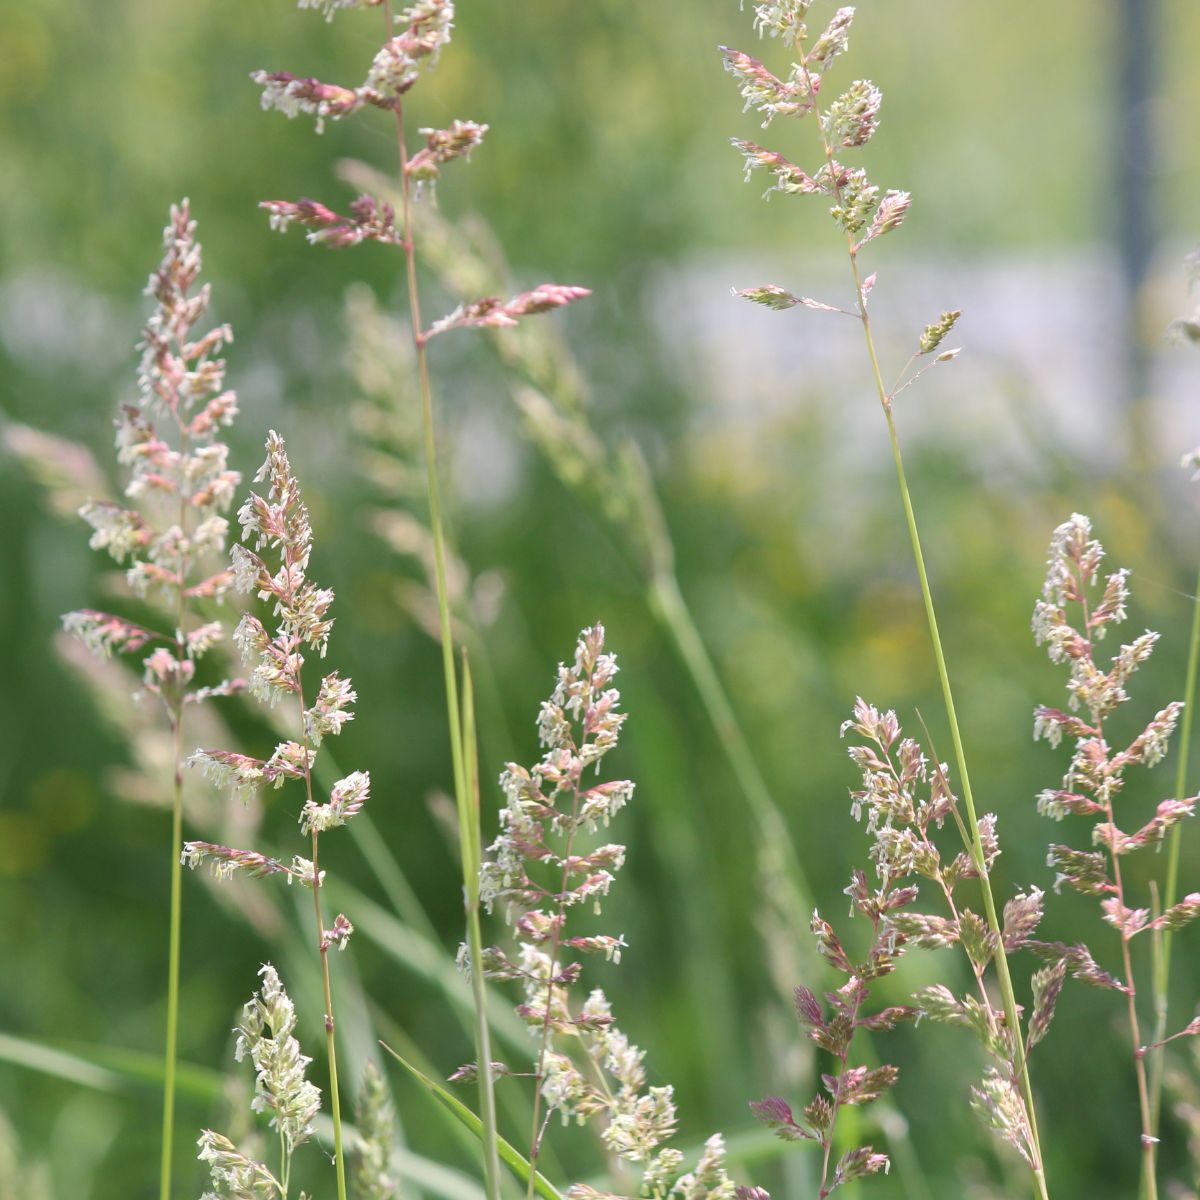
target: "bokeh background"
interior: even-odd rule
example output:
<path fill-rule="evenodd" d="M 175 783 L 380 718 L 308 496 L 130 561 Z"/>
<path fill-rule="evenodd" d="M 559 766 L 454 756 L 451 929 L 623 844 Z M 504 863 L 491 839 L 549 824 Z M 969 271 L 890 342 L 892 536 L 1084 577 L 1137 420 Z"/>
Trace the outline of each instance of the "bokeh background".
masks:
<path fill-rule="evenodd" d="M 425 278 L 427 312 L 448 308 L 476 253 L 518 287 L 548 279 L 588 285 L 595 295 L 525 341 L 443 338 L 432 355 L 464 619 L 478 669 L 485 781 L 509 759 L 534 760 L 536 707 L 583 624 L 605 620 L 631 715 L 614 769 L 638 781 L 637 800 L 614 831 L 631 849 L 605 917 L 631 944 L 620 967 L 588 963 L 658 1080 L 676 1084 L 685 1146 L 723 1128 L 737 1152 L 739 1175 L 798 1198 L 808 1169 L 753 1128 L 745 1101 L 772 1091 L 805 1101 L 814 1064 L 785 1008 L 791 983 L 826 986 L 807 943 L 808 905 L 844 919 L 843 886 L 867 849 L 845 798 L 854 776 L 836 732 L 859 692 L 949 746 L 890 459 L 857 329 L 828 313 L 768 313 L 730 298 L 730 287 L 770 282 L 837 302 L 849 295 L 835 234 L 820 208 L 745 185 L 728 137 L 758 138 L 804 163 L 813 131 L 781 121 L 763 135 L 719 65 L 718 43 L 751 47 L 750 14 L 723 0 L 664 6 L 551 0 L 491 6 L 463 0 L 454 43 L 409 106 L 418 125 L 471 117 L 493 127 L 467 169 L 449 170 L 437 193 L 441 271 Z M 339 592 L 331 660 L 359 689 L 358 716 L 333 753 L 373 773 L 375 833 L 329 840 L 326 864 L 360 933 L 337 965 L 347 1060 L 356 1069 L 383 1035 L 444 1075 L 471 1055 L 453 966 L 460 888 L 445 806 L 449 777 L 438 651 L 430 637 L 420 494 L 402 336 L 385 322 L 404 313 L 399 258 L 375 246 L 335 255 L 268 232 L 257 201 L 305 195 L 344 205 L 357 159 L 388 171 L 395 151 L 382 115 L 329 126 L 260 113 L 249 72 L 263 66 L 355 84 L 382 37 L 379 14 L 350 12 L 330 24 L 281 0 L 177 4 L 0 2 L 0 351 L 2 630 L 6 684 L 0 691 L 0 1196 L 112 1200 L 155 1195 L 167 892 L 167 768 L 154 710 L 130 702 L 131 678 L 95 672 L 57 638 L 61 611 L 114 601 L 110 572 L 69 510 L 90 489 L 115 486 L 110 421 L 133 387 L 145 284 L 170 202 L 190 196 L 220 319 L 234 326 L 228 376 L 242 398 L 233 461 L 248 476 L 268 427 L 284 431 L 314 515 L 314 573 Z M 1061 675 L 1032 644 L 1027 628 L 1051 528 L 1075 509 L 1090 513 L 1114 563 L 1133 567 L 1131 627 L 1162 630 L 1161 650 L 1136 681 L 1129 728 L 1181 693 L 1197 553 L 1194 495 L 1178 459 L 1200 439 L 1200 358 L 1162 335 L 1189 307 L 1181 260 L 1200 234 L 1199 8 L 1144 0 L 944 6 L 900 0 L 863 6 L 839 79 L 870 76 L 885 92 L 883 125 L 864 158 L 878 183 L 914 192 L 909 221 L 870 253 L 883 355 L 898 370 L 926 321 L 960 306 L 962 356 L 901 398 L 899 417 L 980 804 L 1000 815 L 999 893 L 1051 882 L 1034 794 L 1058 780 L 1066 757 L 1030 740 L 1032 705 L 1062 702 Z M 268 882 L 234 890 L 186 878 L 178 1196 L 203 1190 L 188 1147 L 203 1125 L 248 1134 L 246 1071 L 232 1068 L 230 1028 L 263 959 L 278 961 L 296 994 L 309 1047 L 320 1037 L 316 977 L 294 896 Z M 1062 1195 L 1125 1196 L 1133 1192 L 1138 1118 L 1120 1012 L 1112 996 L 1071 986 L 1037 1073 L 1051 1177 Z M 902 1067 L 896 1114 L 863 1114 L 863 1135 L 892 1148 L 899 1169 L 864 1186 L 883 1197 L 1021 1194 L 1020 1177 L 968 1112 L 965 1094 L 983 1067 L 967 1035 L 940 1027 L 893 1033 L 879 1050 Z M 407 1195 L 475 1197 L 473 1148 L 394 1072 Z M 290 852 L 297 802 L 284 791 L 243 809 L 196 789 L 191 826 Z M 675 581 L 746 737 L 749 754 L 731 764 L 679 642 Z M 745 793 L 762 776 L 804 878 L 764 888 L 761 826 Z M 1108 965 L 1116 948 L 1089 900 L 1067 895 L 1052 902 L 1047 927 L 1059 939 L 1089 938 Z M 915 954 L 879 991 L 891 1003 L 933 978 L 965 983 L 959 961 Z M 604 1165 L 588 1135 L 568 1130 L 555 1142 L 561 1179 L 590 1178 Z M 1176 1013 L 1190 1017 L 1200 981 L 1194 936 L 1176 956 Z M 220 715 L 249 752 L 274 744 L 260 714 L 233 704 Z M 1130 808 L 1147 810 L 1173 786 L 1173 760 L 1129 786 Z M 1165 1174 L 1192 1179 L 1183 1129 L 1167 1120 Z M 1195 886 L 1200 847 L 1188 837 L 1184 879 Z M 400 396 L 403 417 L 386 422 L 378 397 Z M 485 831 L 493 830 L 499 790 L 486 788 Z"/>

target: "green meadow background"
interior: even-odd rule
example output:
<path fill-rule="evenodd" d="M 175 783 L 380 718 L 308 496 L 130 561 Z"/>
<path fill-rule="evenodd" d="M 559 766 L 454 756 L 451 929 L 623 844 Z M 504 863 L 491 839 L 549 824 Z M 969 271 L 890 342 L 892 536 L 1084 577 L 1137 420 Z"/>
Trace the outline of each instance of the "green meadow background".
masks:
<path fill-rule="evenodd" d="M 729 136 L 758 139 L 805 163 L 813 130 L 781 121 L 761 132 L 721 68 L 718 43 L 781 59 L 734 3 L 462 2 L 454 42 L 408 103 L 414 125 L 475 118 L 492 129 L 468 166 L 448 169 L 436 197 L 444 219 L 482 219 L 506 254 L 514 289 L 549 280 L 590 286 L 594 297 L 548 322 L 577 365 L 585 424 L 608 452 L 635 445 L 662 504 L 677 580 L 791 842 L 803 879 L 764 878 L 754 813 L 646 582 L 643 551 L 604 513 L 614 496 L 598 470 L 570 488 L 512 401 L 513 370 L 485 339 L 457 333 L 433 343 L 432 360 L 454 539 L 474 585 L 486 834 L 493 832 L 503 762 L 537 758 L 534 718 L 581 626 L 605 621 L 630 717 L 611 770 L 637 781 L 635 801 L 609 833 L 630 848 L 601 927 L 627 935 L 622 965 L 587 963 L 586 986 L 603 986 L 656 1081 L 675 1084 L 686 1147 L 721 1128 L 737 1151 L 738 1177 L 800 1200 L 811 1162 L 756 1130 L 745 1102 L 771 1092 L 806 1102 L 815 1063 L 786 1009 L 791 984 L 830 987 L 807 938 L 811 905 L 844 925 L 849 869 L 866 863 L 866 840 L 846 801 L 855 777 L 837 730 L 859 693 L 950 747 L 887 445 L 857 331 L 825 313 L 752 310 L 728 290 L 763 282 L 845 299 L 835 231 L 816 206 L 744 185 Z M 1034 704 L 1063 702 L 1062 676 L 1032 644 L 1028 626 L 1051 529 L 1073 511 L 1089 512 L 1114 564 L 1133 567 L 1130 630 L 1162 630 L 1161 650 L 1135 680 L 1128 732 L 1181 692 L 1197 557 L 1196 502 L 1178 458 L 1200 440 L 1200 356 L 1164 345 L 1164 327 L 1187 309 L 1182 258 L 1199 237 L 1200 8 L 1174 0 L 1131 6 L 1157 30 L 1141 84 L 1122 75 L 1129 13 L 1110 0 L 964 5 L 865 2 L 836 82 L 870 76 L 885 92 L 882 126 L 863 159 L 879 184 L 913 191 L 911 216 L 872 256 L 883 351 L 897 371 L 921 327 L 945 308 L 963 307 L 962 357 L 897 404 L 979 806 L 1000 816 L 999 893 L 1052 884 L 1044 846 L 1064 832 L 1035 815 L 1034 795 L 1060 778 L 1067 756 L 1030 740 Z M 382 309 L 403 315 L 401 258 L 375 245 L 336 255 L 269 232 L 259 200 L 310 196 L 344 206 L 339 159 L 393 167 L 389 122 L 375 112 L 325 129 L 260 111 L 249 72 L 263 66 L 356 85 L 383 35 L 377 11 L 341 13 L 332 25 L 281 0 L 0 4 L 0 421 L 81 443 L 112 478 L 111 417 L 134 388 L 144 287 L 171 201 L 191 197 L 218 319 L 234 326 L 228 380 L 241 394 L 232 460 L 249 477 L 268 427 L 286 435 L 316 527 L 312 574 L 339 594 L 329 663 L 355 679 L 358 716 L 331 751 L 344 770 L 370 769 L 374 833 L 331 837 L 322 847 L 335 901 L 360 926 L 351 950 L 333 962 L 351 1075 L 385 1038 L 444 1076 L 473 1054 L 451 961 L 460 936 L 460 880 L 445 804 L 450 776 L 438 648 L 425 631 L 421 566 L 382 539 L 349 349 L 368 285 Z M 24 456 L 0 449 L 0 663 L 0 1197 L 136 1200 L 156 1194 L 166 928 L 169 773 L 150 706 L 132 707 L 130 678 L 98 691 L 59 651 L 60 613 L 112 601 L 109 568 Z M 269 880 L 233 890 L 186 877 L 177 1196 L 204 1190 L 189 1147 L 202 1126 L 248 1134 L 247 1069 L 233 1067 L 231 1029 L 262 960 L 276 961 L 297 1000 L 307 1048 L 320 1045 L 318 980 L 297 895 Z M 983 1064 L 962 1031 L 924 1026 L 877 1039 L 877 1051 L 902 1069 L 894 1110 L 859 1115 L 861 1135 L 894 1152 L 893 1174 L 860 1187 L 877 1198 L 1020 1195 L 1025 1184 L 966 1107 Z M 1139 1123 L 1118 1000 L 1073 985 L 1035 1065 L 1051 1183 L 1061 1197 L 1132 1195 Z M 478 1196 L 474 1149 L 405 1078 L 389 1070 L 402 1128 L 405 1196 Z M 199 790 L 192 825 L 292 854 L 299 800 L 285 789 L 242 811 Z M 1046 931 L 1115 965 L 1115 940 L 1086 897 L 1049 897 Z M 914 952 L 877 993 L 891 1004 L 935 978 L 966 986 L 959 960 Z M 548 1167 L 564 1184 L 604 1169 L 586 1131 L 551 1129 Z M 1186 1022 L 1200 986 L 1194 931 L 1176 953 L 1174 1012 Z M 1127 788 L 1131 827 L 1172 789 L 1174 758 Z M 247 752 L 269 751 L 274 733 L 250 706 L 219 710 Z M 1182 1127 L 1167 1118 L 1163 1177 L 1192 1181 Z M 497 1005 L 501 1055 L 516 1065 L 532 1044 Z M 520 1142 L 527 1082 L 504 1082 L 506 1132 Z M 312 1151 L 299 1181 L 319 1198 L 332 1186 Z M 1197 886 L 1200 835 L 1186 831 L 1183 881 Z M 427 279 L 427 314 L 452 306 L 444 284 Z M 1172 1060 L 1194 1081 L 1187 1045 Z M 121 730 L 144 727 L 136 754 Z"/>

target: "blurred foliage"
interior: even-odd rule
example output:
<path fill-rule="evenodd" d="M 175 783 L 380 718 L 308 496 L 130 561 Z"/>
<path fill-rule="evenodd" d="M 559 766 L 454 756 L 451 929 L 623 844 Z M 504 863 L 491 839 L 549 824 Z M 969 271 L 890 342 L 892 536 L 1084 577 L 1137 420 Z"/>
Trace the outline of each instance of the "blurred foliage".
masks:
<path fill-rule="evenodd" d="M 469 1056 L 469 1036 L 451 1017 L 459 887 L 438 800 L 449 779 L 437 649 L 396 593 L 397 572 L 420 578 L 373 533 L 374 490 L 346 415 L 358 394 L 349 370 L 343 295 L 361 278 L 392 308 L 400 290 L 398 259 L 373 247 L 338 256 L 268 233 L 258 200 L 303 195 L 343 202 L 331 162 L 346 155 L 387 166 L 392 149 L 382 118 L 312 128 L 259 112 L 248 72 L 262 66 L 357 83 L 379 38 L 375 14 L 344 13 L 331 25 L 280 0 L 179 4 L 0 0 L 5 66 L 0 75 L 0 416 L 83 441 L 110 468 L 110 414 L 132 386 L 142 287 L 170 201 L 191 196 L 220 320 L 234 324 L 229 373 L 244 405 L 235 460 L 248 475 L 268 425 L 286 432 L 313 511 L 320 576 L 339 589 L 339 660 L 363 697 L 343 757 L 373 770 L 373 820 L 414 894 L 396 923 L 397 881 L 352 847 L 330 848 L 330 874 L 364 892 L 380 913 L 337 964 L 365 1056 L 372 1028 L 436 1076 Z M 482 213 L 523 285 L 551 277 L 596 291 L 562 323 L 591 387 L 592 418 L 609 446 L 633 435 L 655 470 L 682 583 L 825 912 L 841 914 L 848 868 L 866 853 L 845 801 L 854 776 L 836 732 L 856 693 L 927 719 L 944 757 L 948 743 L 881 422 L 863 421 L 863 444 L 847 455 L 842 406 L 860 402 L 861 365 L 851 357 L 835 377 L 773 378 L 775 404 L 736 425 L 708 423 L 672 372 L 655 332 L 672 319 L 671 266 L 744 255 L 803 263 L 826 226 L 743 185 L 728 135 L 755 136 L 714 53 L 717 42 L 749 45 L 748 14 L 717 0 L 675 6 L 541 0 L 461 7 L 457 38 L 416 107 L 418 124 L 473 117 L 493 126 L 484 148 L 438 189 L 443 213 Z M 607 910 L 631 944 L 619 971 L 592 964 L 658 1079 L 676 1083 L 688 1138 L 750 1131 L 746 1099 L 794 1084 L 766 1031 L 781 1024 L 761 938 L 750 819 L 691 684 L 651 613 L 628 552 L 527 441 L 495 358 L 483 344 L 445 339 L 433 353 L 459 550 L 472 576 L 502 583 L 480 667 L 485 778 L 533 754 L 535 712 L 579 627 L 601 617 L 621 658 L 628 723 L 621 768 L 640 785 L 626 828 L 631 855 Z M 161 1041 L 168 824 L 119 730 L 53 648 L 59 612 L 104 598 L 103 564 L 22 465 L 6 456 L 0 482 L 5 688 L 0 689 L 0 956 L 0 1031 L 88 1057 L 96 1046 L 155 1056 Z M 976 444 L 946 402 L 908 455 L 980 804 L 1001 814 L 1000 893 L 1048 880 L 1043 848 L 1053 833 L 1031 800 L 1060 777 L 1064 759 L 1029 741 L 1033 703 L 1059 701 L 1061 679 L 1032 646 L 1027 624 L 1051 527 L 1074 508 L 1089 512 L 1113 562 L 1134 568 L 1132 626 L 1162 629 L 1163 647 L 1136 682 L 1134 710 L 1143 717 L 1180 692 L 1197 543 L 1182 481 L 1078 459 L 1049 433 L 1051 398 L 997 370 L 992 383 L 1025 439 L 1019 456 Z M 872 174 L 916 196 L 902 251 L 982 257 L 1104 242 L 1112 224 L 1107 147 L 1115 113 L 1109 5 L 1020 1 L 1000 6 L 871 5 L 855 33 L 855 72 L 875 78 L 887 97 Z M 0 1063 L 1 1193 L 107 1199 L 151 1196 L 160 1104 L 151 1071 L 82 1077 L 16 1065 Z M 1109 997 L 1071 988 L 1038 1075 L 1051 1180 L 1063 1196 L 1133 1178 L 1137 1115 L 1118 1010 Z M 249 905 L 187 880 L 181 1058 L 210 1072 L 228 1062 L 229 1030 L 263 957 L 280 959 L 316 1047 L 320 1007 L 286 893 Z M 903 1071 L 898 1096 L 933 1195 L 965 1194 L 1006 1170 L 964 1103 L 979 1068 L 954 1030 L 922 1028 L 884 1043 Z M 1198 8 L 1165 4 L 1156 189 L 1166 237 L 1195 235 Z M 402 1078 L 392 1077 L 411 1150 L 472 1176 L 475 1153 Z M 1091 936 L 1102 959 L 1111 954 L 1088 901 L 1068 895 L 1050 905 L 1056 937 Z M 227 1119 L 224 1093 L 202 1080 L 180 1096 L 180 1133 Z M 896 1001 L 944 967 L 916 954 L 880 991 Z M 601 1164 L 586 1137 L 564 1130 L 565 1170 L 585 1174 Z M 225 717 L 250 749 L 271 739 L 257 714 L 232 706 Z M 880 1200 L 923 1193 L 899 1171 L 867 1185 Z M 1197 956 L 1177 955 L 1176 997 L 1200 990 Z M 1171 761 L 1130 796 L 1148 808 L 1170 787 Z M 266 798 L 261 816 L 269 840 L 295 820 Z M 1183 1173 L 1183 1137 L 1167 1132 L 1166 1173 Z M 1189 830 L 1182 878 L 1197 880 L 1200 848 Z M 414 1177 L 445 1182 L 432 1164 L 413 1160 Z M 257 813 L 209 813 L 212 821 L 255 822 Z M 793 936 L 806 939 L 808 912 L 795 912 Z"/>

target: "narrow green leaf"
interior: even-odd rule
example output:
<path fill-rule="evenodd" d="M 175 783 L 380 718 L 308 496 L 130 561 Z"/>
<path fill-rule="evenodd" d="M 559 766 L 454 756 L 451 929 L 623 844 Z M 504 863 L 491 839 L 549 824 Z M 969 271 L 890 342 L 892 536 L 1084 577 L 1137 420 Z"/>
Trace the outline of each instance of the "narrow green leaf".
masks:
<path fill-rule="evenodd" d="M 380 1045 L 415 1078 L 435 1099 L 452 1113 L 476 1136 L 482 1138 L 483 1123 L 475 1113 L 439 1084 L 421 1072 L 385 1043 Z M 522 1183 L 528 1183 L 532 1169 L 527 1159 L 503 1138 L 497 1137 L 497 1146 L 500 1159 L 508 1166 Z M 562 1194 L 539 1172 L 534 1172 L 534 1187 L 544 1200 L 563 1200 Z"/>
<path fill-rule="evenodd" d="M 106 1092 L 118 1092 L 125 1090 L 128 1081 L 118 1073 L 41 1043 L 18 1036 L 0 1033 L 0 1060 L 87 1087 Z"/>
<path fill-rule="evenodd" d="M 128 1091 L 130 1087 L 147 1085 L 160 1089 L 164 1076 L 163 1056 L 122 1048 L 85 1043 L 63 1042 L 52 1045 L 46 1042 L 13 1034 L 0 1033 L 0 1060 L 102 1092 L 117 1093 Z M 178 1093 L 208 1104 L 222 1094 L 222 1077 L 220 1073 L 195 1064 L 179 1062 L 177 1078 Z"/>

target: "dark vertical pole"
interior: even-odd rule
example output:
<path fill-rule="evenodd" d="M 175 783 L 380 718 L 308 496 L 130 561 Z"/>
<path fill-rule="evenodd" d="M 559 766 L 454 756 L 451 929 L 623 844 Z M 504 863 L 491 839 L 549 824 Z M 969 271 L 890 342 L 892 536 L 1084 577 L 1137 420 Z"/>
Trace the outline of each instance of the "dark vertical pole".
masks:
<path fill-rule="evenodd" d="M 1148 381 L 1148 357 L 1141 317 L 1141 292 L 1149 273 L 1158 225 L 1156 174 L 1158 163 L 1154 124 L 1154 93 L 1160 48 L 1161 0 L 1116 0 L 1114 67 L 1115 142 L 1114 155 L 1115 236 L 1121 276 L 1122 326 L 1121 401 L 1129 416 L 1133 465 L 1144 464 L 1148 448 L 1143 410 Z"/>

